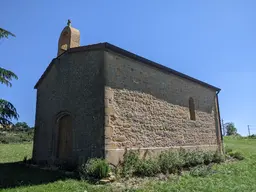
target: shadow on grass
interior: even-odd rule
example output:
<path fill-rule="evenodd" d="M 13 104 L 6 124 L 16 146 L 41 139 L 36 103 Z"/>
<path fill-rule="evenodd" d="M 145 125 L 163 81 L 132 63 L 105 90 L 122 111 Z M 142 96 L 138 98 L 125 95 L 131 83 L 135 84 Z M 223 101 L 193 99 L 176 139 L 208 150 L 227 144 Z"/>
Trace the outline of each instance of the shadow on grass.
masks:
<path fill-rule="evenodd" d="M 45 184 L 59 180 L 74 179 L 75 179 L 75 176 L 69 175 L 71 176 L 68 176 L 58 171 L 44 170 L 37 168 L 32 167 L 28 167 L 20 162 L 15 162 L 13 163 L 0 163 L 0 189 L 7 188 L 12 188 L 20 186 L 35 185 Z"/>

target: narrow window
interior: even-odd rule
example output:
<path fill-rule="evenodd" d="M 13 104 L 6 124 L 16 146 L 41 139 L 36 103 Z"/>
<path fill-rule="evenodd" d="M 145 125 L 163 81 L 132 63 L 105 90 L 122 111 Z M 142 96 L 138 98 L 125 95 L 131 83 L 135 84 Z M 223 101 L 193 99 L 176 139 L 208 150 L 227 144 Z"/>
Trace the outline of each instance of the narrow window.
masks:
<path fill-rule="evenodd" d="M 196 120 L 195 113 L 195 106 L 194 101 L 192 97 L 190 97 L 189 100 L 189 106 L 190 116 L 190 120 Z"/>

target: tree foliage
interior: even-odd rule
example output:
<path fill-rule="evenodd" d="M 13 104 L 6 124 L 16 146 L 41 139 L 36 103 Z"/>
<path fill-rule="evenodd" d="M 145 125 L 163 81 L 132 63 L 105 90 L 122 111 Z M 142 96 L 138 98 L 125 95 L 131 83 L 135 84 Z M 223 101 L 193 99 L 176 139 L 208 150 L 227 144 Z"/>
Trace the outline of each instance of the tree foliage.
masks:
<path fill-rule="evenodd" d="M 0 67 L 0 83 L 5 84 L 5 85 L 10 87 L 12 86 L 11 81 L 13 79 L 18 79 L 17 75 L 13 73 L 13 72 Z"/>
<path fill-rule="evenodd" d="M 18 119 L 18 117 L 19 117 L 15 107 L 9 102 L 5 100 L 1 99 L 0 100 L 0 124 L 5 127 L 5 126 L 12 125 L 11 119 Z"/>
<path fill-rule="evenodd" d="M 236 135 L 237 133 L 237 129 L 234 124 L 233 122 L 227 122 L 229 123 L 225 123 L 224 127 L 225 129 L 227 137 L 228 136 L 232 135 Z"/>
<path fill-rule="evenodd" d="M 15 125 L 15 127 L 19 128 L 23 128 L 26 129 L 30 128 L 26 122 L 17 122 Z"/>
<path fill-rule="evenodd" d="M 0 99 L 0 125 L 4 127 L 14 124 L 10 121 L 12 121 L 12 119 L 18 119 L 19 116 L 16 109 L 13 105 L 13 104 L 3 99 Z M 9 70 L 3 69 L 5 68 L 0 67 L 0 83 L 10 87 L 12 86 L 11 81 L 13 79 L 18 79 L 17 75 L 11 71 Z M 8 31 L 2 28 L 0 28 L 0 39 L 3 38 L 7 38 L 10 36 L 14 36 L 15 38 L 15 35 Z"/>
<path fill-rule="evenodd" d="M 15 37 L 16 36 L 12 33 L 2 28 L 0 28 L 0 39 L 3 38 L 9 38 L 7 37 L 11 36 Z"/>

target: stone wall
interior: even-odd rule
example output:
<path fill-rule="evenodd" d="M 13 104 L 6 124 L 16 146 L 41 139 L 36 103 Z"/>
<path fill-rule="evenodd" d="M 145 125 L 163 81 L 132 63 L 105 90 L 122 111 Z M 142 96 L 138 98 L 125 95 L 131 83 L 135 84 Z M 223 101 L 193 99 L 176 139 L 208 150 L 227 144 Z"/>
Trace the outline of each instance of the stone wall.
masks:
<path fill-rule="evenodd" d="M 106 157 L 110 162 L 115 163 L 121 158 L 125 147 L 133 149 L 140 148 L 141 150 L 154 152 L 172 148 L 182 147 L 187 148 L 201 148 L 215 150 L 217 149 L 217 134 L 216 130 L 218 126 L 216 119 L 215 91 L 198 84 L 172 74 L 168 74 L 160 70 L 122 56 L 109 52 L 105 52 L 105 76 L 106 81 L 105 92 L 105 113 Z M 196 121 L 190 120 L 190 115 L 188 106 L 190 97 L 194 98 L 196 114 Z"/>
<path fill-rule="evenodd" d="M 35 160 L 47 160 L 54 159 L 56 154 L 57 134 L 56 117 L 58 113 L 67 111 L 72 115 L 73 141 L 73 159 L 80 163 L 84 161 L 89 157 L 102 157 L 104 154 L 104 92 L 103 65 L 104 56 L 102 51 L 92 51 L 90 52 L 80 52 L 65 54 L 54 60 L 54 64 L 43 80 L 40 84 L 37 90 L 37 103 L 35 128 L 35 138 L 33 156 Z"/>

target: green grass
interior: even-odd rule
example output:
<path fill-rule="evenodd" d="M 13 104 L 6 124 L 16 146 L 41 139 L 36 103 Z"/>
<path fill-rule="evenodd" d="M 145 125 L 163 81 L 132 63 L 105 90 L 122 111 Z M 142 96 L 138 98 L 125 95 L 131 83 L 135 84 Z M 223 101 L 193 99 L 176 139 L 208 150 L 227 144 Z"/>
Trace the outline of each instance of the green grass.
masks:
<path fill-rule="evenodd" d="M 31 157 L 32 153 L 32 143 L 24 143 L 20 144 L 18 143 L 15 143 L 11 144 L 0 144 L 0 163 L 2 163 L 9 162 L 7 163 L 21 161 L 26 155 L 29 159 Z"/>
<path fill-rule="evenodd" d="M 246 159 L 241 161 L 231 162 L 214 166 L 213 168 L 214 172 L 206 177 L 194 177 L 185 172 L 183 176 L 167 181 L 151 181 L 139 187 L 138 191 L 144 192 L 149 191 L 166 191 L 170 192 L 175 191 L 183 192 L 187 191 L 192 192 L 205 191 L 209 192 L 213 191 L 228 192 L 232 191 L 245 192 L 256 192 L 256 139 L 247 139 L 225 138 L 225 145 L 237 151 L 241 151 Z M 90 192 L 97 191 L 122 191 L 116 187 L 116 185 L 93 185 L 86 182 L 80 181 L 73 178 L 68 178 L 57 172 L 41 170 L 34 168 L 27 168 L 20 164 L 13 162 L 21 161 L 26 156 L 31 156 L 32 145 L 30 143 L 26 144 L 0 144 L 0 178 L 2 182 L 0 180 L 0 190 L 7 192 L 16 191 L 22 192 L 29 191 L 76 191 L 82 192 L 86 191 Z"/>

